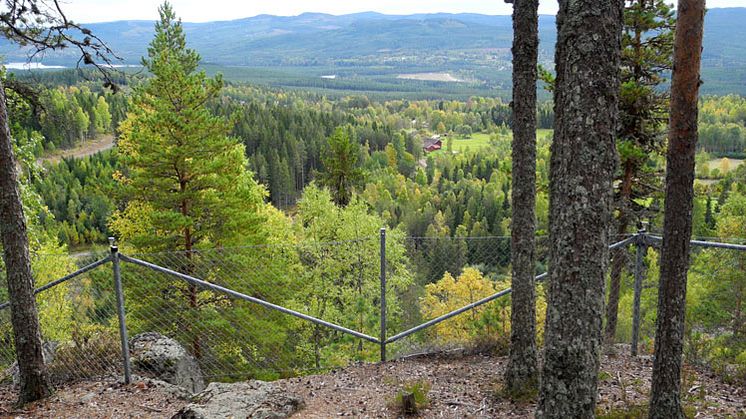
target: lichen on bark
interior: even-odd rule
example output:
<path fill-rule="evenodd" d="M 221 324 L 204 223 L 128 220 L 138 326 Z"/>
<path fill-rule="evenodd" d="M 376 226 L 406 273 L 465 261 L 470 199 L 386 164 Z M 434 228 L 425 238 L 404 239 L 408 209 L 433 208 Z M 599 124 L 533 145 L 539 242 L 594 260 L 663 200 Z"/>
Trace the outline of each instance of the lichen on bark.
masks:
<path fill-rule="evenodd" d="M 506 393 L 520 396 L 536 392 L 538 385 L 536 334 L 536 303 L 534 274 L 535 256 L 536 150 L 536 95 L 538 44 L 538 0 L 515 0 L 513 16 L 513 93 L 512 108 L 513 112 L 512 175 L 512 202 L 513 210 L 511 233 L 512 288 L 511 299 L 511 341 L 509 361 L 505 373 Z"/>
<path fill-rule="evenodd" d="M 550 176 L 550 256 L 549 289 L 544 361 L 539 401 L 536 413 L 536 418 L 594 417 L 604 309 L 604 288 L 608 254 L 608 228 L 611 217 L 612 179 L 617 162 L 615 144 L 619 78 L 623 0 L 561 0 L 557 19 L 558 39 L 556 48 L 555 133 L 551 151 Z"/>

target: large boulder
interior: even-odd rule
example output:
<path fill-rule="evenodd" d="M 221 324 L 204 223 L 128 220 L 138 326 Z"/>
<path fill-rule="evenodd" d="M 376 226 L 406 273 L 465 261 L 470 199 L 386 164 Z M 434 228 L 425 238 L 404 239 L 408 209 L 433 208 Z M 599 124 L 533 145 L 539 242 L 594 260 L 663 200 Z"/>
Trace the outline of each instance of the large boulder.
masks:
<path fill-rule="evenodd" d="M 142 375 L 152 377 L 181 387 L 192 393 L 197 393 L 203 390 L 205 386 L 202 373 L 197 361 L 175 340 L 154 332 L 147 332 L 135 336 L 130 341 L 131 363 L 135 372 Z"/>
<path fill-rule="evenodd" d="M 206 389 L 193 398 L 193 402 L 179 411 L 172 419 L 202 419 L 235 418 L 275 419 L 288 417 L 304 407 L 303 399 L 285 394 L 284 391 L 267 382 L 253 380 L 248 382 L 230 383 L 210 383 Z"/>

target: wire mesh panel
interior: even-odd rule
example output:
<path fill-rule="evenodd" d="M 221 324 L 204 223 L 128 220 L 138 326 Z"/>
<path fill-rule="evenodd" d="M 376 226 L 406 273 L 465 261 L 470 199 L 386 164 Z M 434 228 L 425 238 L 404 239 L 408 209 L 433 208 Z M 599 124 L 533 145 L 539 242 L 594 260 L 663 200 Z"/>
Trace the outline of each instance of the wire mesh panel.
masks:
<path fill-rule="evenodd" d="M 227 294 L 195 285 L 172 275 L 125 262 L 122 269 L 129 334 L 134 339 L 141 333 L 156 332 L 179 342 L 197 362 L 206 381 L 232 381 L 252 378 L 275 379 L 343 365 L 352 360 L 374 360 L 377 347 L 358 338 Z M 366 334 L 376 335 L 379 322 L 379 250 L 377 237 L 327 243 L 309 241 L 299 245 L 277 245 L 132 255 L 137 258 L 229 289 L 239 293 Z M 135 362 L 135 369 L 149 369 Z"/>
<path fill-rule="evenodd" d="M 407 238 L 396 230 L 378 236 L 331 242 L 313 241 L 259 246 L 140 254 L 124 256 L 120 265 L 134 374 L 163 376 L 164 363 L 142 353 L 142 342 L 152 339 L 169 339 L 198 372 L 201 381 L 269 380 L 320 371 L 358 361 L 378 361 L 382 324 L 385 320 L 387 338 L 414 329 L 419 330 L 388 345 L 389 358 L 452 348 L 480 347 L 507 351 L 510 335 L 510 294 L 510 243 L 510 237 L 441 237 Z M 46 287 L 36 295 L 46 358 L 54 383 L 121 375 L 123 370 L 114 274 L 107 254 L 75 256 L 34 254 L 32 263 L 37 287 Z M 739 358 L 738 348 L 746 349 L 746 248 L 697 242 L 692 247 L 689 287 L 686 353 L 691 360 L 731 362 Z M 631 333 L 634 273 L 639 265 L 642 282 L 640 338 L 643 353 L 652 350 L 657 300 L 659 255 L 655 248 L 661 241 L 649 236 L 634 236 L 618 246 L 625 257 L 617 335 L 628 341 Z M 0 365 L 5 383 L 13 380 L 15 357 L 9 308 L 0 308 Z M 548 251 L 547 237 L 536 238 L 536 274 L 546 272 Z M 537 334 L 540 345 L 546 305 L 545 285 L 537 285 Z M 623 247 L 637 240 L 649 244 L 638 265 L 634 263 L 635 247 Z M 439 323 L 431 322 L 455 311 L 461 313 Z M 7 290 L 0 285 L 0 297 L 7 301 Z M 382 317 L 382 292 L 385 292 L 386 310 Z"/>
<path fill-rule="evenodd" d="M 402 329 L 396 330 L 389 328 L 389 332 L 400 332 L 510 288 L 511 277 L 510 260 L 510 237 L 427 237 L 423 238 L 408 238 L 406 244 L 410 270 L 414 278 L 413 283 L 401 297 L 406 301 Z M 510 331 L 510 296 L 506 295 L 482 306 L 472 309 L 432 327 L 409 336 L 391 345 L 390 352 L 396 356 L 464 346 L 485 346 L 506 348 L 509 341 Z M 536 274 L 545 272 L 547 249 L 545 237 L 537 237 L 536 242 Z M 536 312 L 542 312 L 543 302 L 543 289 L 541 286 L 537 295 L 540 307 Z"/>
<path fill-rule="evenodd" d="M 743 308 L 746 301 L 746 249 L 714 247 L 723 244 L 743 244 L 739 240 L 728 243 L 694 241 L 691 246 L 687 288 L 687 316 L 685 332 L 685 354 L 689 362 L 713 364 L 710 358 L 717 357 L 733 362 L 740 353 L 737 349 L 746 352 L 746 319 Z M 643 247 L 642 282 L 640 309 L 639 352 L 652 354 L 654 348 L 660 275 L 660 237 L 650 239 L 650 246 Z M 634 266 L 630 266 L 623 278 L 617 333 L 617 340 L 630 343 L 633 325 Z"/>
<path fill-rule="evenodd" d="M 714 248 L 696 244 L 692 249 L 690 268 L 688 276 L 687 313 L 688 319 L 685 334 L 685 355 L 689 362 L 710 365 L 729 380 L 741 382 L 746 382 L 746 247 L 741 240 L 741 249 Z"/>
<path fill-rule="evenodd" d="M 36 298 L 41 328 L 45 361 L 48 366 L 53 383 L 58 384 L 71 381 L 118 374 L 121 367 L 118 332 L 113 297 L 113 285 L 110 265 L 105 264 L 58 284 L 37 294 Z M 32 267 L 37 288 L 48 284 L 106 257 L 106 255 L 88 254 L 76 257 L 62 254 L 32 254 Z M 10 318 L 10 307 L 0 310 L 0 361 L 3 371 L 3 382 L 11 382 L 17 372 L 15 365 L 15 350 Z M 2 301 L 7 301 L 6 279 L 2 278 Z"/>

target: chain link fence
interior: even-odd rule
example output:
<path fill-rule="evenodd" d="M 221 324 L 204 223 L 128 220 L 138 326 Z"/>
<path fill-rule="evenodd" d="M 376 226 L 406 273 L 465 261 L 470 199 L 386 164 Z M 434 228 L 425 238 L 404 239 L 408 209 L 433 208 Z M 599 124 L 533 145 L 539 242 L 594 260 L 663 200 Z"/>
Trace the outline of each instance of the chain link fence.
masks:
<path fill-rule="evenodd" d="M 688 362 L 705 364 L 706 353 L 728 340 L 726 347 L 734 348 L 746 344 L 746 313 L 743 308 L 746 303 L 746 239 L 709 238 L 705 240 L 691 240 L 687 295 L 687 318 L 685 342 L 685 353 Z M 634 245 L 627 249 L 628 261 L 623 279 L 619 310 L 619 321 L 616 338 L 622 342 L 631 342 L 633 351 L 637 350 L 642 354 L 653 354 L 658 297 L 660 252 L 663 241 L 661 235 L 639 234 Z"/>
<path fill-rule="evenodd" d="M 380 259 L 377 236 L 339 242 L 309 242 L 296 245 L 280 245 L 127 255 L 122 270 L 128 330 L 131 336 L 146 332 L 156 332 L 178 340 L 198 361 L 207 381 L 232 381 L 249 378 L 276 379 L 343 365 L 351 360 L 373 360 L 378 350 L 376 346 L 341 331 L 291 315 L 246 299 L 248 297 L 363 334 L 377 336 Z M 199 285 L 164 271 L 132 263 L 130 258 L 193 277 L 235 292 L 231 294 Z"/>
<path fill-rule="evenodd" d="M 413 277 L 412 284 L 400 298 L 404 304 L 402 324 L 398 329 L 388 328 L 388 335 L 394 337 L 399 333 L 429 322 L 442 316 L 510 289 L 511 275 L 511 237 L 455 237 L 449 238 L 411 237 L 405 239 L 410 271 Z M 399 339 L 391 345 L 389 351 L 395 358 L 438 350 L 472 347 L 505 351 L 510 339 L 510 298 L 506 295 L 488 304 L 480 305 L 458 315 Z M 548 255 L 547 237 L 537 237 L 535 241 L 536 247 L 536 275 L 546 272 Z M 543 302 L 543 287 L 538 286 L 539 313 Z"/>
<path fill-rule="evenodd" d="M 32 267 L 37 286 L 37 305 L 44 344 L 44 355 L 54 384 L 117 374 L 121 374 L 121 352 L 119 347 L 118 324 L 112 299 L 115 295 L 109 259 L 106 254 L 92 254 L 74 257 L 61 254 L 32 254 Z M 10 317 L 10 307 L 7 303 L 0 306 L 0 353 L 1 382 L 14 382 L 17 378 L 16 356 Z M 7 302 L 7 289 L 4 285 L 0 290 L 3 300 Z"/>
<path fill-rule="evenodd" d="M 140 342 L 155 333 L 173 340 L 194 360 L 204 382 L 255 379 L 269 380 L 323 371 L 358 361 L 374 361 L 451 348 L 480 347 L 506 352 L 510 338 L 510 237 L 404 237 L 399 231 L 382 231 L 380 236 L 344 241 L 318 241 L 233 248 L 147 253 L 98 254 L 73 259 L 65 255 L 35 255 L 33 265 L 39 291 L 37 297 L 47 361 L 55 383 L 123 375 L 123 360 L 135 375 L 158 375 L 159 366 L 138 355 Z M 617 237 L 613 246 L 629 253 L 619 316 L 620 340 L 639 341 L 645 351 L 653 336 L 657 275 L 655 247 L 659 245 L 661 238 L 641 233 L 631 237 Z M 746 264 L 746 247 L 738 244 L 694 243 L 691 275 L 700 275 L 713 285 L 742 282 Z M 0 306 L 0 365 L 5 383 L 13 381 L 15 356 L 8 306 Z M 537 323 L 541 342 L 547 298 L 541 280 L 547 275 L 548 238 L 536 237 Z M 730 322 L 736 330 L 743 317 Z M 117 293 L 117 276 L 121 284 L 121 294 Z M 0 288 L 0 296 L 7 297 L 7 292 Z"/>

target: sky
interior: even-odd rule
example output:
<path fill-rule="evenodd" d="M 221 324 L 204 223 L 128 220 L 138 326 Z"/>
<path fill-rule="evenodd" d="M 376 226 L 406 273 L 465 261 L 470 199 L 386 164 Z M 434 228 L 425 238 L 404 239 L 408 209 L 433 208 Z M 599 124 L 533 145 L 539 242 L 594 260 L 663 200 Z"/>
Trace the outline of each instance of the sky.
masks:
<path fill-rule="evenodd" d="M 289 16 L 307 12 L 320 12 L 338 15 L 366 11 L 373 11 L 389 14 L 434 13 L 436 12 L 498 14 L 509 15 L 513 7 L 502 0 L 281 0 L 277 1 L 257 0 L 211 0 L 207 2 L 203 0 L 170 0 L 177 14 L 185 22 L 200 22 L 237 19 L 262 14 L 268 14 Z M 69 18 L 80 23 L 87 23 L 134 19 L 151 20 L 157 19 L 157 7 L 163 0 L 63 0 L 63 6 Z M 746 0 L 707 0 L 707 7 L 746 7 Z M 540 1 L 540 14 L 555 14 L 557 9 L 557 1 Z"/>

